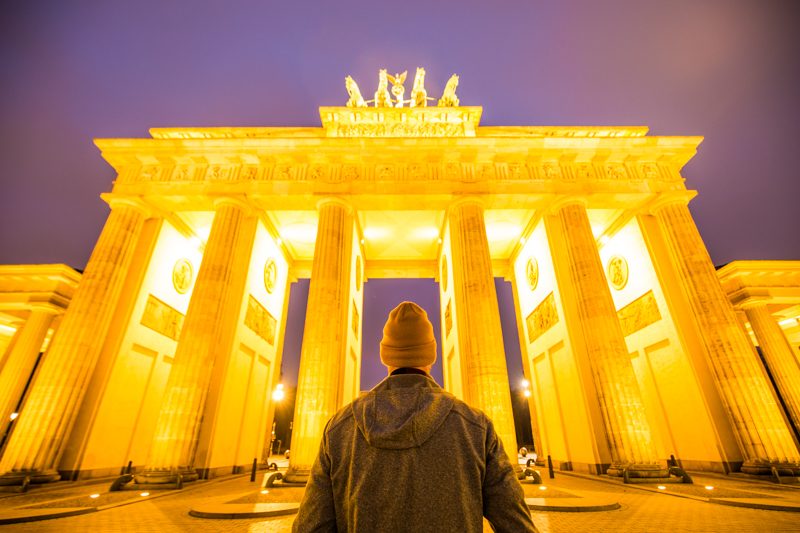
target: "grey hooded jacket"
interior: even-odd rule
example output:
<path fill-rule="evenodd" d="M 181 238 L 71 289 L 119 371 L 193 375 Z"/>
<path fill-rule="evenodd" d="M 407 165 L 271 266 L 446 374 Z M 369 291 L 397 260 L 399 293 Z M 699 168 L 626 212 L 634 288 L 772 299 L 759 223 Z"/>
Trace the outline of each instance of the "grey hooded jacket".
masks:
<path fill-rule="evenodd" d="M 525 502 L 522 489 L 489 417 L 441 389 L 428 375 L 403 374 L 389 376 L 371 391 L 334 415 L 326 426 L 319 451 L 293 529 L 299 532 L 481 532 L 484 515 L 497 532 L 536 532 Z"/>

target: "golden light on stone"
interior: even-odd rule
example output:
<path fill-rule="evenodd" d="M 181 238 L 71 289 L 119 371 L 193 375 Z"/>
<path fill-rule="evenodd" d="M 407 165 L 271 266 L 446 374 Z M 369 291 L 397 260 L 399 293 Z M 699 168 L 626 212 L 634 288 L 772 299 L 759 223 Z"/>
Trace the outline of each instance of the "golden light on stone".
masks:
<path fill-rule="evenodd" d="M 277 279 L 278 274 L 277 269 L 277 265 L 274 259 L 270 258 L 265 264 L 263 278 L 265 287 L 268 293 L 273 293 Z"/>
<path fill-rule="evenodd" d="M 667 487 L 663 485 L 659 485 L 657 486 L 658 490 L 666 490 Z"/>
<path fill-rule="evenodd" d="M 180 294 L 185 294 L 191 286 L 193 279 L 193 268 L 191 263 L 188 259 L 182 258 L 175 262 L 172 272 L 172 281 L 174 289 Z"/>
<path fill-rule="evenodd" d="M 535 451 L 563 469 L 622 475 L 667 475 L 665 458 L 679 449 L 681 463 L 689 470 L 769 474 L 771 468 L 800 473 L 800 455 L 786 420 L 800 424 L 800 375 L 796 348 L 800 343 L 800 262 L 734 262 L 716 271 L 687 207 L 696 192 L 688 190 L 680 169 L 695 156 L 701 137 L 653 136 L 643 126 L 480 126 L 482 107 L 460 105 L 457 74 L 433 98 L 419 67 L 409 92 L 404 85 L 411 71 L 381 69 L 375 86 L 363 94 L 352 77 L 345 78 L 346 103 L 319 109 L 321 127 L 152 128 L 148 139 L 101 139 L 94 141 L 117 174 L 111 192 L 101 196 L 112 208 L 83 276 L 60 265 L 0 266 L 0 419 L 14 425 L 0 462 L 2 482 L 53 481 L 61 470 L 84 479 L 114 475 L 133 457 L 138 478 L 159 484 L 227 473 L 250 466 L 255 452 L 266 460 L 276 403 L 285 399 L 280 372 L 290 283 L 310 278 L 287 479 L 302 481 L 311 469 L 327 419 L 360 393 L 364 280 L 379 278 L 439 278 L 443 388 L 490 415 L 506 449 L 517 447 L 495 278 L 511 281 Z M 43 356 L 18 419 L 15 411 L 42 350 Z"/>
<path fill-rule="evenodd" d="M 539 275 L 539 268 L 537 260 L 533 257 L 528 259 L 526 266 L 526 279 L 530 290 L 534 291 L 538 285 Z"/>
<path fill-rule="evenodd" d="M 99 498 L 100 494 L 96 493 L 92 494 L 89 497 L 93 499 Z"/>
<path fill-rule="evenodd" d="M 628 264 L 625 258 L 621 256 L 614 256 L 608 261 L 607 272 L 608 278 L 613 288 L 617 290 L 622 290 L 627 285 L 628 279 Z"/>
<path fill-rule="evenodd" d="M 441 262 L 440 276 L 441 282 L 442 291 L 446 292 L 448 289 L 448 268 L 447 257 L 444 255 L 442 255 Z"/>

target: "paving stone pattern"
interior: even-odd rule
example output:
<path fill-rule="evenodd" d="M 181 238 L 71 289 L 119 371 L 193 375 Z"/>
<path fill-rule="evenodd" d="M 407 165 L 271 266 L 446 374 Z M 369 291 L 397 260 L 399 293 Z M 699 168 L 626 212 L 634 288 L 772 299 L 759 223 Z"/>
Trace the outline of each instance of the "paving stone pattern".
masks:
<path fill-rule="evenodd" d="M 721 506 L 697 500 L 644 491 L 631 487 L 565 475 L 558 475 L 556 480 L 544 479 L 548 487 L 586 493 L 616 500 L 623 506 L 617 511 L 577 513 L 533 512 L 534 521 L 541 532 L 662 532 L 780 532 L 799 531 L 800 513 L 780 512 Z M 167 533 L 188 531 L 207 532 L 245 532 L 252 533 L 285 532 L 291 530 L 292 516 L 271 519 L 213 520 L 194 518 L 188 515 L 189 506 L 201 499 L 223 497 L 240 498 L 250 490 L 255 495 L 259 490 L 255 483 L 249 483 L 247 477 L 238 477 L 159 498 L 85 515 L 46 521 L 3 526 L 3 531 L 49 532 L 74 531 L 89 531 L 96 533 L 137 532 Z M 758 486 L 725 480 L 713 480 L 717 485 L 724 486 L 726 490 L 762 490 Z M 778 492 L 785 498 L 800 499 L 799 490 L 770 487 L 763 490 L 766 494 Z M 526 485 L 525 490 L 528 497 L 542 497 L 536 485 Z M 286 499 L 296 499 L 301 492 L 296 489 L 287 489 Z M 272 489 L 269 499 L 279 494 L 279 489 Z"/>

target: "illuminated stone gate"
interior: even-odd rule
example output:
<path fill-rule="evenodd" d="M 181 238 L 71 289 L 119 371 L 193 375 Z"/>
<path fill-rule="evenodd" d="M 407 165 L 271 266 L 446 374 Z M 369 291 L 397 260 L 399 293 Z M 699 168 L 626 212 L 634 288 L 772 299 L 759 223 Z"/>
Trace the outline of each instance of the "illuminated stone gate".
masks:
<path fill-rule="evenodd" d="M 797 443 L 753 347 L 724 292 L 686 205 L 696 193 L 686 189 L 680 170 L 695 153 L 700 137 L 652 137 L 644 127 L 479 127 L 481 107 L 459 107 L 452 78 L 438 107 L 426 107 L 415 83 L 411 107 L 392 107 L 383 77 L 376 100 L 387 107 L 368 107 L 350 78 L 348 107 L 320 107 L 322 127 L 153 128 L 150 139 L 103 139 L 95 142 L 118 175 L 111 192 L 102 196 L 112 209 L 77 291 L 39 371 L 0 462 L 4 482 L 49 481 L 63 475 L 86 477 L 116 474 L 131 460 L 139 483 L 172 483 L 230 472 L 264 456 L 274 408 L 269 394 L 278 381 L 290 282 L 311 277 L 298 386 L 289 481 L 302 481 L 308 475 L 326 419 L 359 393 L 363 283 L 368 278 L 434 277 L 440 282 L 444 387 L 491 416 L 508 452 L 516 449 L 503 342 L 493 278 L 500 275 L 513 283 L 524 370 L 534 389 L 530 400 L 537 451 L 550 455 L 562 469 L 662 477 L 671 453 L 687 468 L 767 474 L 773 466 L 798 471 Z"/>

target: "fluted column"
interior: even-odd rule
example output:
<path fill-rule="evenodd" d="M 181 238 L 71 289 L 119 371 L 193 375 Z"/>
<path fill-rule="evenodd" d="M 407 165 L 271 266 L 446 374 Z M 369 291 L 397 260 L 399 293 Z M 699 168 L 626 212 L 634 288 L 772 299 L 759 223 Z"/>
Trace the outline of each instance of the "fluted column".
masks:
<path fill-rule="evenodd" d="M 754 348 L 737 319 L 733 308 L 721 287 L 712 262 L 687 206 L 683 203 L 668 202 L 654 207 L 653 213 L 664 236 L 678 277 L 697 321 L 720 395 L 730 418 L 744 458 L 743 472 L 768 475 L 772 466 L 800 469 L 798 451 Z"/>
<path fill-rule="evenodd" d="M 55 309 L 41 308 L 34 308 L 20 330 L 0 372 L 0 427 L 6 427 L 11 415 L 18 405 L 29 377 L 33 370 L 41 348 L 50 326 L 57 312 Z"/>
<path fill-rule="evenodd" d="M 193 465 L 210 379 L 214 371 L 220 372 L 230 353 L 235 332 L 240 319 L 241 306 L 258 219 L 250 212 L 250 208 L 238 200 L 225 198 L 217 201 L 213 222 L 174 357 L 157 421 L 153 441 L 144 470 L 136 476 L 137 483 L 158 484 L 176 482 L 180 473 L 184 481 L 192 481 L 198 477 Z"/>
<path fill-rule="evenodd" d="M 764 302 L 744 303 L 744 310 L 756 336 L 764 358 L 795 428 L 800 429 L 800 364 L 782 330 L 775 319 L 768 310 Z"/>
<path fill-rule="evenodd" d="M 346 320 L 350 297 L 349 290 L 354 220 L 351 208 L 339 200 L 327 199 L 319 204 L 319 217 L 301 353 L 291 446 L 290 466 L 285 477 L 287 482 L 305 483 L 317 454 L 325 425 L 330 417 L 341 407 L 338 403 L 342 363 L 346 348 L 348 325 Z"/>
<path fill-rule="evenodd" d="M 63 450 L 65 441 L 72 427 L 104 341 L 146 217 L 144 210 L 136 205 L 119 200 L 112 202 L 112 209 L 61 324 L 44 358 L 25 405 L 16 422 L 16 427 L 0 462 L 0 484 L 19 484 L 28 475 L 33 482 L 46 482 L 60 479 L 56 469 Z"/>
<path fill-rule="evenodd" d="M 471 405 L 482 410 L 491 418 L 507 452 L 512 456 L 517 448 L 516 437 L 498 303 L 491 262 L 482 205 L 475 200 L 463 200 L 450 207 L 448 216 L 453 274 L 453 287 L 458 325 L 459 355 L 463 371 L 465 399 Z"/>
<path fill-rule="evenodd" d="M 556 268 L 556 276 L 574 348 L 585 352 L 585 359 L 591 368 L 599 404 L 604 422 L 612 459 L 608 474 L 621 475 L 626 468 L 631 476 L 646 477 L 667 476 L 666 467 L 657 457 L 643 401 L 589 221 L 585 206 L 577 201 L 557 206 L 545 218 L 546 232 Z"/>

